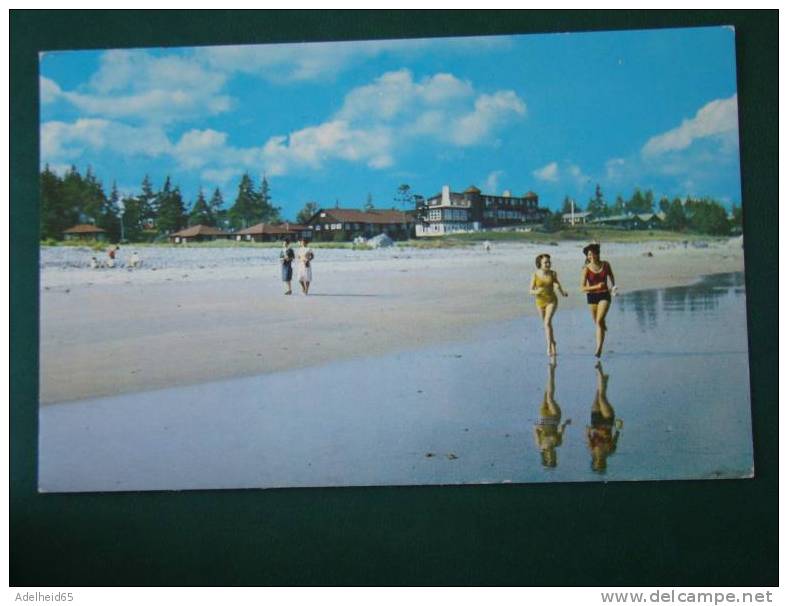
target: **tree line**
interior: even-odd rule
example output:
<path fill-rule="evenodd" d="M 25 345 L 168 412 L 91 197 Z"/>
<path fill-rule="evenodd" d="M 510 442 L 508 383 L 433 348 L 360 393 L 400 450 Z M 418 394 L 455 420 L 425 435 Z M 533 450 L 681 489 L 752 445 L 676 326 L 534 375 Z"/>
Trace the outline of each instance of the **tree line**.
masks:
<path fill-rule="evenodd" d="M 273 205 L 267 180 L 264 176 L 258 187 L 247 172 L 240 178 L 235 202 L 227 209 L 221 192 L 217 186 L 208 199 L 201 187 L 194 203 L 187 204 L 178 185 L 173 184 L 168 175 L 160 189 L 156 190 L 147 174 L 142 181 L 139 194 L 121 196 L 114 182 L 107 196 L 100 181 L 88 166 L 84 176 L 73 166 L 61 177 L 47 165 L 40 174 L 41 212 L 40 235 L 42 239 L 61 239 L 64 230 L 78 224 L 93 224 L 105 230 L 110 240 L 150 241 L 187 227 L 200 224 L 228 229 L 242 229 L 261 222 L 276 223 L 281 221 L 280 208 Z"/>
<path fill-rule="evenodd" d="M 741 228 L 742 222 L 741 206 L 733 205 L 731 219 L 721 203 L 709 197 L 695 198 L 688 196 L 684 199 L 663 197 L 658 202 L 651 190 L 642 191 L 637 187 L 627 201 L 619 194 L 610 205 L 605 198 L 600 185 L 596 184 L 594 196 L 588 200 L 585 209 L 595 218 L 600 218 L 636 214 L 665 213 L 662 225 L 665 229 L 676 231 L 694 231 L 711 235 L 728 235 L 732 229 Z M 549 215 L 546 220 L 545 227 L 550 230 L 560 229 L 562 225 L 562 215 L 572 212 L 573 200 L 566 196 L 560 211 Z M 583 206 L 574 201 L 574 213 L 583 212 Z"/>

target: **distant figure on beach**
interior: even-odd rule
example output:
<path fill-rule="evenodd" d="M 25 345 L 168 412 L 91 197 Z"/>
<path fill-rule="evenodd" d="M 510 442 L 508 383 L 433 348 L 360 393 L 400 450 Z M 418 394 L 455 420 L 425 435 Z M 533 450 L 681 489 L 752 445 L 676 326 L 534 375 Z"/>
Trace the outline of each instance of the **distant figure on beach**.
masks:
<path fill-rule="evenodd" d="M 605 472 L 607 468 L 607 460 L 610 455 L 615 453 L 620 434 L 620 430 L 623 426 L 623 420 L 615 418 L 615 413 L 607 398 L 607 390 L 609 375 L 604 374 L 600 360 L 595 366 L 597 374 L 597 385 L 595 397 L 591 409 L 591 425 L 586 428 L 587 443 L 591 453 L 591 464 L 593 471 L 601 473 Z"/>
<path fill-rule="evenodd" d="M 285 285 L 285 295 L 292 295 L 292 290 L 291 283 L 293 273 L 292 264 L 295 257 L 295 253 L 290 245 L 290 240 L 284 237 L 282 250 L 280 251 L 281 271 L 281 278 Z"/>
<path fill-rule="evenodd" d="M 119 250 L 119 246 L 109 246 L 108 252 L 107 267 L 111 268 L 115 268 L 117 250 Z"/>
<path fill-rule="evenodd" d="M 571 424 L 571 419 L 567 419 L 564 423 L 561 423 L 562 411 L 554 398 L 555 388 L 555 374 L 556 364 L 552 359 L 548 366 L 548 377 L 543 399 L 539 411 L 540 416 L 534 427 L 534 436 L 536 444 L 540 451 L 543 467 L 553 468 L 557 466 L 557 447 L 562 445 L 564 431 L 567 425 Z"/>
<path fill-rule="evenodd" d="M 309 239 L 304 237 L 300 239 L 300 246 L 296 254 L 296 258 L 298 263 L 298 280 L 301 286 L 304 295 L 308 295 L 310 284 L 312 280 L 311 262 L 314 258 L 314 254 L 311 248 L 308 247 Z"/>
<path fill-rule="evenodd" d="M 487 239 L 483 244 L 484 249 L 486 252 L 490 252 L 491 250 L 491 244 Z"/>
<path fill-rule="evenodd" d="M 128 266 L 134 269 L 138 268 L 142 265 L 142 261 L 137 251 L 134 251 L 129 259 Z"/>
<path fill-rule="evenodd" d="M 551 269 L 551 256 L 543 253 L 537 256 L 535 261 L 537 269 L 532 276 L 529 293 L 535 296 L 536 306 L 544 325 L 545 335 L 547 346 L 547 355 L 551 357 L 557 355 L 557 349 L 553 331 L 552 320 L 558 305 L 558 299 L 555 293 L 555 287 L 565 298 L 567 295 L 558 279 L 557 273 Z"/>
<path fill-rule="evenodd" d="M 92 269 L 99 269 L 101 266 L 100 262 L 99 262 L 95 256 L 94 255 L 91 259 L 90 266 Z"/>
<path fill-rule="evenodd" d="M 596 329 L 596 341 L 595 356 L 600 358 L 605 338 L 607 329 L 605 319 L 611 303 L 611 294 L 616 295 L 615 277 L 609 263 L 600 259 L 600 244 L 592 243 L 583 248 L 583 253 L 586 257 L 581 276 L 581 289 L 586 293 L 587 301 Z"/>

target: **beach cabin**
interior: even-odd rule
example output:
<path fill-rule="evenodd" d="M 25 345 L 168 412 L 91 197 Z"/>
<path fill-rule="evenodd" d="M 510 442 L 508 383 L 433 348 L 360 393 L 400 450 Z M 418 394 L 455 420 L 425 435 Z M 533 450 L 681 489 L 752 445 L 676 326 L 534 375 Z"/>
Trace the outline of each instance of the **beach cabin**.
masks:
<path fill-rule="evenodd" d="M 63 231 L 63 236 L 64 240 L 104 241 L 108 240 L 106 230 L 103 229 L 91 224 L 79 224 L 67 229 Z"/>
<path fill-rule="evenodd" d="M 314 239 L 320 241 L 349 241 L 357 237 L 370 238 L 383 233 L 395 240 L 409 239 L 413 234 L 415 221 L 411 214 L 393 209 L 388 210 L 378 209 L 365 210 L 341 208 L 325 209 L 320 208 L 310 219 L 307 224 L 312 230 Z"/>
<path fill-rule="evenodd" d="M 642 223 L 641 229 L 660 229 L 662 226 L 664 217 L 664 213 L 644 213 L 642 213 L 637 215 Z M 663 215 L 663 217 L 660 217 L 661 214 Z"/>
<path fill-rule="evenodd" d="M 229 239 L 231 234 L 213 226 L 208 226 L 200 224 L 173 233 L 169 235 L 169 242 L 177 244 L 195 242 L 211 241 L 219 239 Z"/>
<path fill-rule="evenodd" d="M 291 223 L 273 224 L 260 223 L 248 228 L 235 232 L 233 236 L 236 241 L 261 242 L 281 241 L 288 236 L 291 242 L 295 242 L 303 237 L 312 239 L 312 227 L 305 225 Z"/>
<path fill-rule="evenodd" d="M 565 224 L 575 225 L 576 224 L 584 224 L 592 220 L 592 213 L 588 212 L 576 212 L 574 213 L 566 213 L 562 214 L 562 222 Z"/>
<path fill-rule="evenodd" d="M 638 229 L 645 229 L 643 221 L 639 215 L 631 214 L 623 214 L 621 215 L 615 215 L 597 218 L 592 221 L 593 224 L 629 230 Z"/>

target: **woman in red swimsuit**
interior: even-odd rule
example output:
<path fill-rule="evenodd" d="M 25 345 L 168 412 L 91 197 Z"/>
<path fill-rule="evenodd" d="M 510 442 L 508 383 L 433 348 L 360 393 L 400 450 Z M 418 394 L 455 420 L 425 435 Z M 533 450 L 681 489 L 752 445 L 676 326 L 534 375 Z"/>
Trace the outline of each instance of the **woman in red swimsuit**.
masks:
<path fill-rule="evenodd" d="M 596 343 L 595 356 L 600 358 L 607 328 L 605 320 L 611 301 L 611 290 L 615 295 L 615 278 L 609 263 L 600 259 L 600 244 L 593 243 L 586 246 L 583 250 L 586 259 L 581 278 L 581 289 L 586 292 L 589 308 L 596 327 Z"/>

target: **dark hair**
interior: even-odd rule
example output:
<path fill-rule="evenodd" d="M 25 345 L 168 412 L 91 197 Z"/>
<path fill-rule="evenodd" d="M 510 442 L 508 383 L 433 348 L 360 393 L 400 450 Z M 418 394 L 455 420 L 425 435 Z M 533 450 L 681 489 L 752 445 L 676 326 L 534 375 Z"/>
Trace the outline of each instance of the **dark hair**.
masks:
<path fill-rule="evenodd" d="M 288 237 L 286 237 L 282 239 L 285 244 L 289 244 L 290 243 L 290 239 Z"/>
<path fill-rule="evenodd" d="M 545 258 L 550 259 L 551 257 L 549 254 L 543 253 L 536 256 L 535 262 L 537 269 L 541 269 L 541 262 L 543 258 Z"/>
<path fill-rule="evenodd" d="M 589 251 L 594 251 L 598 257 L 600 254 L 600 244 L 596 243 L 592 243 L 590 244 L 589 244 L 583 248 L 583 252 L 584 256 L 587 256 Z"/>

